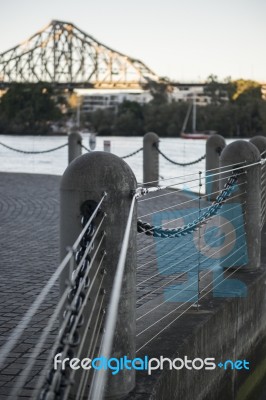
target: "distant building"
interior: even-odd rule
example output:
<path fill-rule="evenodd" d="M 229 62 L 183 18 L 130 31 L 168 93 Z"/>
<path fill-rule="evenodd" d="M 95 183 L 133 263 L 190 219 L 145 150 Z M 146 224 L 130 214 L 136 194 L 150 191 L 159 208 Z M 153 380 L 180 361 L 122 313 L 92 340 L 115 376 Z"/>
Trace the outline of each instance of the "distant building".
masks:
<path fill-rule="evenodd" d="M 203 83 L 179 83 L 174 85 L 175 86 L 173 91 L 169 97 L 179 102 L 186 102 L 190 101 L 195 97 L 196 104 L 200 106 L 205 106 L 211 104 L 212 100 L 211 96 L 205 91 L 207 84 Z M 226 102 L 229 100 L 228 95 L 226 90 L 221 89 L 216 94 L 219 98 L 221 102 Z"/>
<path fill-rule="evenodd" d="M 142 104 L 148 103 L 152 99 L 152 95 L 148 91 L 136 90 L 126 91 L 108 90 L 108 91 L 88 89 L 76 89 L 75 92 L 77 95 L 81 97 L 81 112 L 86 113 L 93 112 L 100 109 L 109 109 L 116 112 L 119 105 L 125 101 L 132 101 Z"/>
<path fill-rule="evenodd" d="M 152 100 L 152 96 L 149 91 L 139 90 L 114 90 L 110 89 L 105 91 L 100 89 L 75 89 L 75 93 L 81 98 L 81 112 L 86 113 L 93 112 L 100 109 L 109 109 L 116 112 L 119 105 L 124 101 L 134 101 L 143 104 L 150 102 Z M 169 101 L 174 100 L 178 102 L 191 102 L 194 97 L 197 106 L 205 106 L 212 103 L 212 96 L 206 91 L 207 85 L 206 83 L 176 83 L 172 91 L 169 95 Z M 226 90 L 221 83 L 221 88 L 217 89 L 215 94 L 219 102 L 223 103 L 229 101 L 227 90 Z M 266 82 L 262 86 L 262 98 L 266 101 Z"/>

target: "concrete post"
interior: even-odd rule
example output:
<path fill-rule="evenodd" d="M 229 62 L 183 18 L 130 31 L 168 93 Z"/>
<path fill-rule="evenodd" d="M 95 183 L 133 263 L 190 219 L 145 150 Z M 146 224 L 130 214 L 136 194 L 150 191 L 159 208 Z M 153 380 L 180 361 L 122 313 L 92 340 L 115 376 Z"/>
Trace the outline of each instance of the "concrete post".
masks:
<path fill-rule="evenodd" d="M 62 178 L 60 192 L 61 197 L 60 208 L 60 236 L 61 258 L 65 256 L 67 247 L 73 244 L 81 230 L 81 205 L 88 200 L 98 203 L 102 197 L 103 192 L 108 193 L 100 209 L 107 214 L 100 231 L 105 231 L 103 246 L 107 253 L 102 266 L 107 271 L 103 283 L 106 292 L 103 305 L 107 306 L 112 287 L 123 238 L 132 198 L 132 192 L 137 186 L 136 179 L 128 164 L 118 157 L 110 153 L 96 151 L 76 158 L 67 168 Z M 114 339 L 112 356 L 118 358 L 126 356 L 130 359 L 135 358 L 136 314 L 135 316 L 136 298 L 136 240 L 137 214 L 135 208 L 132 225 L 119 308 L 118 317 Z M 118 399 L 128 394 L 135 387 L 135 371 L 124 369 L 116 375 L 111 375 L 107 387 L 107 397 Z M 94 284 L 95 289 L 85 307 L 84 320 L 87 321 L 91 308 L 91 304 L 100 285 L 102 277 L 100 273 Z M 94 356 L 88 353 L 90 344 L 90 335 L 95 324 L 95 318 L 87 331 L 87 338 L 80 359 Z M 70 271 L 66 270 L 60 278 L 60 287 L 61 295 L 65 288 L 65 282 Z M 78 374 L 73 387 L 71 393 L 77 393 L 80 380 Z M 97 267 L 102 256 L 101 252 L 94 261 Z M 94 246 L 94 252 L 100 240 L 100 234 Z M 97 216 L 95 228 L 102 217 Z M 80 329 L 84 329 L 84 325 Z"/>
<path fill-rule="evenodd" d="M 82 154 L 82 150 L 81 146 L 82 142 L 82 135 L 77 132 L 73 132 L 69 134 L 68 139 L 68 163 L 70 164 L 74 159 L 78 157 Z"/>
<path fill-rule="evenodd" d="M 262 152 L 263 153 L 262 158 L 266 159 L 266 137 L 258 135 L 259 136 L 256 136 L 251 139 L 250 138 L 250 143 L 254 144 L 258 149 L 261 155 Z"/>
<path fill-rule="evenodd" d="M 265 223 L 266 219 L 266 163 L 262 165 L 261 172 L 261 226 L 263 227 Z M 261 159 L 266 159 L 266 137 L 257 135 L 259 136 L 254 137 L 249 141 L 257 147 L 261 155 Z"/>
<path fill-rule="evenodd" d="M 252 143 L 241 140 L 238 140 L 225 147 L 221 155 L 221 167 L 227 167 L 221 171 L 226 171 L 221 177 L 221 188 L 223 187 L 228 178 L 232 174 L 230 165 L 239 163 L 239 166 L 244 165 L 241 172 L 245 172 L 238 177 L 237 186 L 230 198 L 226 202 L 221 210 L 223 215 L 231 224 L 230 228 L 232 240 L 231 247 L 232 258 L 227 256 L 220 264 L 225 268 L 244 266 L 244 270 L 253 270 L 260 267 L 261 239 L 261 233 L 260 229 L 261 223 L 261 164 L 250 167 L 247 166 L 260 161 L 260 154 L 258 150 Z"/>
<path fill-rule="evenodd" d="M 104 140 L 103 146 L 104 145 L 103 151 L 105 152 L 109 152 L 110 154 L 111 150 L 111 141 L 109 140 Z"/>
<path fill-rule="evenodd" d="M 156 186 L 159 181 L 159 154 L 155 146 L 159 147 L 159 139 L 158 135 L 152 132 L 144 134 L 143 143 L 143 183 L 149 182 L 153 182 L 145 186 Z"/>
<path fill-rule="evenodd" d="M 222 136 L 217 134 L 212 134 L 206 142 L 206 176 L 205 180 L 206 188 L 206 193 L 208 196 L 208 200 L 214 201 L 219 191 L 219 175 L 212 175 L 219 173 L 220 161 L 220 156 L 223 149 L 225 148 L 226 144 L 225 140 Z M 207 172 L 211 170 L 211 172 Z"/>

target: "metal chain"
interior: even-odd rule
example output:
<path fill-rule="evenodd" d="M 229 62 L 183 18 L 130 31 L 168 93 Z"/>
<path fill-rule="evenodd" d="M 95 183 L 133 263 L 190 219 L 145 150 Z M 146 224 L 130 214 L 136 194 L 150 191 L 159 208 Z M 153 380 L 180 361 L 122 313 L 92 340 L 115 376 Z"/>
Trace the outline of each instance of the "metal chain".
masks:
<path fill-rule="evenodd" d="M 172 237 L 179 237 L 187 235 L 192 233 L 196 230 L 202 225 L 206 223 L 212 217 L 217 214 L 218 210 L 221 208 L 225 201 L 229 198 L 235 187 L 235 183 L 237 182 L 237 175 L 236 173 L 229 178 L 220 194 L 216 198 L 216 199 L 208 209 L 200 216 L 191 223 L 187 224 L 182 227 L 179 227 L 171 229 L 163 228 L 160 226 L 155 226 L 143 221 L 139 220 L 137 222 L 137 229 L 139 233 L 144 233 L 149 236 L 165 238 Z"/>
<path fill-rule="evenodd" d="M 14 148 L 5 144 L 1 142 L 0 141 L 0 145 L 1 145 L 6 148 L 13 151 L 25 154 L 42 154 L 52 152 L 60 149 L 68 145 L 68 143 L 66 143 L 57 147 L 51 149 L 40 151 L 27 151 L 19 149 Z"/>
<path fill-rule="evenodd" d="M 198 163 L 206 158 L 206 154 L 202 156 L 198 159 L 197 160 L 186 163 L 180 163 L 172 160 L 168 157 L 161 151 L 155 142 L 153 146 L 155 147 L 159 154 L 163 156 L 166 160 L 175 165 L 180 166 L 184 166 L 182 167 L 193 165 L 197 163 Z"/>
<path fill-rule="evenodd" d="M 138 153 L 143 150 L 143 147 L 140 148 L 132 153 L 129 154 L 120 158 L 124 159 L 128 158 Z M 85 149 L 86 151 L 91 152 L 93 152 L 85 146 L 83 144 L 79 143 L 81 147 Z"/>
<path fill-rule="evenodd" d="M 124 156 L 120 158 L 124 159 L 128 158 L 138 153 L 143 150 L 143 147 L 142 147 L 137 150 L 125 156 Z M 91 152 L 91 150 L 89 149 L 80 142 L 79 141 L 80 146 L 84 149 L 89 152 Z"/>
<path fill-rule="evenodd" d="M 125 156 L 124 156 L 120 158 L 124 159 L 128 158 L 138 153 L 143 150 L 143 147 L 142 147 L 137 150 Z"/>
<path fill-rule="evenodd" d="M 91 152 L 92 152 L 90 149 L 85 146 L 80 142 L 77 142 L 80 144 L 81 148 L 85 149 L 86 151 L 90 153 Z"/>
<path fill-rule="evenodd" d="M 75 254 L 75 258 L 76 268 L 81 264 L 81 268 L 74 269 L 69 287 L 69 293 L 67 299 L 67 305 L 64 312 L 63 317 L 64 318 L 62 332 L 59 332 L 60 338 L 60 342 L 59 346 L 55 351 L 54 356 L 58 353 L 62 353 L 66 357 L 73 358 L 74 356 L 73 348 L 79 345 L 82 339 L 80 338 L 79 329 L 84 324 L 84 317 L 82 310 L 86 301 L 86 291 L 88 291 L 91 283 L 88 275 L 88 271 L 91 267 L 91 259 L 90 254 L 94 247 L 92 242 L 95 231 L 94 226 L 94 222 L 92 221 L 85 232 L 81 241 L 80 242 L 80 247 Z M 47 377 L 39 397 L 39 400 L 60 399 L 73 383 L 69 377 L 70 373 L 69 369 L 61 370 L 57 372 L 52 365 L 47 375 Z M 81 224 L 84 228 L 90 217 L 82 215 Z M 85 256 L 86 251 L 90 246 L 90 249 L 87 255 Z M 101 273 L 105 274 L 104 269 Z"/>

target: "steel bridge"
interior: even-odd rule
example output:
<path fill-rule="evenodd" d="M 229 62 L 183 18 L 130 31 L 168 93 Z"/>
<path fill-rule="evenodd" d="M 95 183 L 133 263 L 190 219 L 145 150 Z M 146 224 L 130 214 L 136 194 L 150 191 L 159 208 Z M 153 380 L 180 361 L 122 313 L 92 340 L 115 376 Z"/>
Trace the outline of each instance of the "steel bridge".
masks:
<path fill-rule="evenodd" d="M 63 21 L 53 20 L 50 24 L 22 43 L 0 54 L 0 88 L 7 88 L 13 83 L 30 83 L 45 82 L 59 85 L 67 88 L 76 87 L 99 88 L 105 89 L 114 88 L 122 89 L 135 88 L 140 88 L 149 81 L 159 81 L 159 77 L 141 61 L 116 51 L 98 41 L 71 23 Z"/>

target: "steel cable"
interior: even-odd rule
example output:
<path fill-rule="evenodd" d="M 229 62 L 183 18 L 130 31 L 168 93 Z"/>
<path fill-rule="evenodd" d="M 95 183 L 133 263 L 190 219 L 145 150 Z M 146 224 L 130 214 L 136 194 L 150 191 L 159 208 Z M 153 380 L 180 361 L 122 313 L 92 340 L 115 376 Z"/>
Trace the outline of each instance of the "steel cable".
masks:
<path fill-rule="evenodd" d="M 188 301 L 184 302 L 180 305 L 158 320 L 154 323 L 137 334 L 137 338 L 139 336 L 146 331 L 159 322 L 167 317 L 171 314 L 176 311 L 180 308 L 185 304 L 191 301 L 195 296 L 194 294 Z M 136 351 L 136 353 L 139 351 L 149 343 L 156 337 L 161 333 L 174 322 L 179 318 L 177 317 L 167 325 L 157 334 Z M 202 290 L 203 291 L 208 287 L 221 276 L 224 274 L 224 271 L 216 277 L 211 283 L 205 286 Z M 214 289 L 214 288 L 219 285 L 215 285 L 212 290 L 208 292 L 203 296 L 201 296 L 201 300 L 203 298 Z M 233 263 L 232 267 L 241 259 L 242 255 Z M 244 267 L 240 266 L 232 273 L 235 273 L 239 268 L 243 268 Z M 192 307 L 193 305 L 197 303 L 197 299 L 188 309 Z M 230 276 L 232 275 L 230 273 L 230 275 L 219 283 L 220 284 Z M 238 251 L 243 247 L 246 245 L 242 245 L 239 249 L 236 250 Z M 208 271 L 208 273 L 204 275 L 206 276 L 209 272 L 213 272 L 212 271 Z M 180 316 L 184 314 L 182 312 L 182 314 Z"/>
<path fill-rule="evenodd" d="M 68 309 L 58 336 L 58 340 L 56 341 L 57 345 L 61 342 L 65 329 L 68 324 L 73 310 L 75 310 L 75 306 L 83 288 L 94 261 L 100 249 L 104 235 L 103 234 L 91 261 L 90 268 L 86 272 L 84 276 L 81 280 L 77 291 L 74 296 Z M 83 311 L 86 304 L 88 298 L 92 289 L 92 285 L 91 284 L 83 300 L 77 315 L 75 315 L 75 319 L 67 338 L 67 342 L 64 345 L 64 349 L 62 353 L 62 359 L 66 358 L 70 345 L 71 341 L 73 340 L 73 336 L 77 328 L 78 323 Z M 62 367 L 60 364 L 60 369 L 55 371 L 49 390 L 54 391 L 57 380 L 62 371 L 61 368 Z M 106 256 L 104 252 L 103 257 Z"/>
<path fill-rule="evenodd" d="M 134 210 L 136 199 L 135 195 L 132 200 L 122 244 L 118 262 L 112 290 L 111 293 L 108 311 L 105 326 L 105 332 L 101 351 L 101 355 L 107 359 L 110 357 L 117 317 L 118 309 L 123 277 L 130 234 Z M 94 384 L 92 388 L 92 400 L 100 400 L 102 399 L 107 377 L 105 371 L 101 369 L 97 374 Z"/>
<path fill-rule="evenodd" d="M 80 234 L 72 247 L 68 252 L 65 257 L 62 261 L 45 286 L 35 300 L 30 308 L 25 314 L 17 326 L 10 335 L 6 344 L 0 348 L 0 368 L 2 367 L 5 361 L 7 356 L 12 350 L 15 346 L 19 339 L 42 304 L 45 300 L 48 294 L 67 265 L 73 256 L 78 246 L 89 226 L 95 217 L 104 199 L 108 194 L 104 193 L 101 199 L 88 221 Z"/>
<path fill-rule="evenodd" d="M 143 345 L 135 351 L 137 353 L 141 350 L 148 344 L 152 341 L 157 337 L 170 326 L 184 314 L 197 303 L 198 300 L 197 300 L 194 302 L 185 310 L 177 317 L 172 321 L 168 324 L 149 340 Z M 205 293 L 201 298 L 201 299 L 207 296 L 213 289 L 217 287 L 240 269 L 243 266 L 240 266 L 237 268 L 225 278 L 211 289 L 211 290 Z M 213 280 L 213 282 L 219 278 L 225 273 L 223 271 L 223 273 Z M 183 305 L 189 302 L 191 301 L 186 301 L 188 302 L 183 303 Z M 241 257 L 233 264 L 234 266 L 235 264 Z M 193 300 L 194 296 L 189 300 Z M 172 312 L 176 311 L 176 309 L 172 311 Z M 171 314 L 169 312 L 169 314 L 167 316 Z"/>
<path fill-rule="evenodd" d="M 172 264 L 159 272 L 156 274 L 144 280 L 136 285 L 137 287 L 142 285 L 151 279 L 161 275 L 166 271 L 181 264 L 181 263 L 198 254 L 198 251 L 197 251 L 192 254 L 189 254 L 188 256 L 174 264 Z M 209 247 L 208 246 L 208 244 L 201 249 L 202 250 Z M 213 255 L 222 250 L 220 249 L 213 253 Z M 229 231 L 224 237 L 228 236 L 230 233 Z M 232 243 L 234 242 L 231 242 L 227 244 L 224 248 Z M 236 228 L 239 229 L 240 227 Z M 242 234 L 241 236 L 243 236 Z"/>

